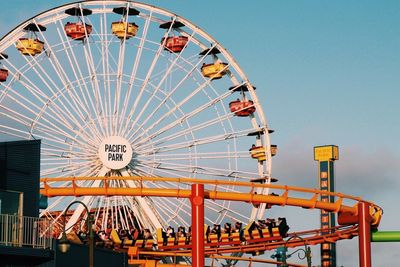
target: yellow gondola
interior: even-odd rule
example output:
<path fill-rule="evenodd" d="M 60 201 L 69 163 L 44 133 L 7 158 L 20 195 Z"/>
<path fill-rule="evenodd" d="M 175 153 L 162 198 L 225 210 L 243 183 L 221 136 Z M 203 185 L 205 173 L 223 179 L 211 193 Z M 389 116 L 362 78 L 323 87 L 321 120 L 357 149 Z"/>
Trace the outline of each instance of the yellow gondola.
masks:
<path fill-rule="evenodd" d="M 253 145 L 249 150 L 252 158 L 256 159 L 261 162 L 266 160 L 266 148 L 263 146 L 257 146 Z M 275 145 L 271 145 L 271 156 L 275 156 L 277 152 L 277 146 Z"/>
<path fill-rule="evenodd" d="M 219 79 L 223 77 L 228 71 L 227 63 L 217 62 L 215 63 L 207 64 L 203 64 L 203 65 L 201 69 L 202 75 L 207 78 L 214 79 Z"/>
<path fill-rule="evenodd" d="M 111 25 L 112 31 L 112 33 L 120 39 L 128 39 L 136 35 L 138 31 L 138 25 L 134 24 L 136 23 L 120 22 L 112 22 L 112 27 Z"/>
<path fill-rule="evenodd" d="M 18 40 L 16 46 L 17 48 L 23 55 L 27 55 L 34 56 L 41 53 L 43 51 L 44 47 L 44 42 L 41 41 L 37 39 L 29 38 L 22 38 Z"/>

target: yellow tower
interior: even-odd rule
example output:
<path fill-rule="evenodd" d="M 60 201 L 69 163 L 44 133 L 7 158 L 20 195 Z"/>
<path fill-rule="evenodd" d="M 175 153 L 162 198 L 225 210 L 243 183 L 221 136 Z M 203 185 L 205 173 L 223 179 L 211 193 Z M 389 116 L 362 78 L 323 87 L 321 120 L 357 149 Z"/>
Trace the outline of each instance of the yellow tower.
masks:
<path fill-rule="evenodd" d="M 332 145 L 327 145 L 323 146 L 318 146 L 314 147 L 314 160 L 318 161 L 319 165 L 318 170 L 318 175 L 320 187 L 320 190 L 324 191 L 333 192 L 334 190 L 334 161 L 339 159 L 339 153 L 338 146 Z M 321 246 L 321 267 L 336 267 L 336 243 L 322 243 Z M 335 227 L 335 214 L 321 210 L 321 218 L 320 216 L 322 234 L 328 234 L 331 232 L 330 228 Z M 321 201 L 326 202 L 334 202 L 335 200 L 333 196 L 325 195 L 321 195 Z"/>

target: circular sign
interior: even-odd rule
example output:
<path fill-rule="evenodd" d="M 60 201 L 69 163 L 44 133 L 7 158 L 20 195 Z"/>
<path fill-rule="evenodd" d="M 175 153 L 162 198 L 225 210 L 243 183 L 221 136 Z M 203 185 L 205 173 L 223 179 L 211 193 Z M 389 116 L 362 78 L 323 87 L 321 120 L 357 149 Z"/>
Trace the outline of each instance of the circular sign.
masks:
<path fill-rule="evenodd" d="M 103 165 L 113 170 L 118 170 L 123 168 L 127 166 L 130 162 L 132 158 L 132 148 L 129 142 L 124 138 L 117 136 L 110 136 L 103 140 L 100 145 L 98 151 L 99 157 Z"/>

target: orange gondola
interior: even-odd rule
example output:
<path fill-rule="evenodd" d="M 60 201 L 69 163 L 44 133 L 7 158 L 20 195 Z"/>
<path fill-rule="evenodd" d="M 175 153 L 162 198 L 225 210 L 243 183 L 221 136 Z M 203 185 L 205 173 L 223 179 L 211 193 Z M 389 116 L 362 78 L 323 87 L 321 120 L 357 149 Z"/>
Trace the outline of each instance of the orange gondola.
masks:
<path fill-rule="evenodd" d="M 77 17 L 77 22 L 67 22 L 67 23 L 64 27 L 65 32 L 67 36 L 74 40 L 83 40 L 91 34 L 92 30 L 92 26 L 89 24 L 84 23 L 82 19 L 84 17 L 82 16 L 87 16 L 92 14 L 92 10 L 78 7 L 73 7 L 66 10 L 65 11 L 66 14 Z"/>
<path fill-rule="evenodd" d="M 161 44 L 164 46 L 164 50 L 168 51 L 171 53 L 179 53 L 184 49 L 188 42 L 188 37 L 179 35 L 174 35 L 178 33 L 177 29 L 185 26 L 182 22 L 175 20 L 173 21 L 169 21 L 164 23 L 159 26 L 162 29 L 168 30 L 168 32 L 172 34 L 171 35 L 167 37 L 163 37 L 161 40 Z"/>
<path fill-rule="evenodd" d="M 84 24 L 81 22 L 74 23 L 70 22 L 66 22 L 68 23 L 64 26 L 64 29 L 66 33 L 67 36 L 74 40 L 83 40 L 92 33 L 92 26 L 88 24 Z"/>
<path fill-rule="evenodd" d="M 186 45 L 188 41 L 188 37 L 184 36 L 171 36 L 166 38 L 162 38 L 161 42 L 162 44 L 164 43 L 164 50 L 166 50 L 173 53 L 177 53 L 181 52 Z M 165 44 L 164 41 L 164 39 L 165 40 Z"/>
<path fill-rule="evenodd" d="M 7 69 L 1 68 L 0 71 L 0 82 L 4 82 L 6 81 L 9 74 Z M 9 58 L 7 57 L 9 56 L 4 53 L 0 53 L 0 60 L 5 59 Z"/>
<path fill-rule="evenodd" d="M 231 113 L 232 112 L 236 114 L 234 115 L 241 117 L 245 117 L 249 116 L 254 113 L 256 109 L 254 106 L 254 105 L 253 101 L 249 100 L 239 100 L 238 98 L 238 100 L 230 102 L 229 105 Z"/>
<path fill-rule="evenodd" d="M 8 70 L 4 69 L 0 69 L 0 82 L 5 82 L 7 80 L 8 74 Z"/>

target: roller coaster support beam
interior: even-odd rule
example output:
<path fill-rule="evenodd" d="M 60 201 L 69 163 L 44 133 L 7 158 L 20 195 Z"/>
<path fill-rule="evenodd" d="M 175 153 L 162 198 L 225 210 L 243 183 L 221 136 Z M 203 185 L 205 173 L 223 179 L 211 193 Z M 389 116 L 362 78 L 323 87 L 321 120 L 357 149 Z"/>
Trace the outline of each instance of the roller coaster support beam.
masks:
<path fill-rule="evenodd" d="M 205 258 L 204 251 L 204 184 L 192 184 L 191 189 L 191 196 L 190 198 L 192 207 L 192 267 L 204 267 L 204 256 Z"/>
<path fill-rule="evenodd" d="M 359 229 L 358 227 L 359 235 L 359 267 L 371 267 L 371 217 L 369 212 L 370 208 L 370 204 L 363 202 L 358 202 L 358 215 Z"/>
<path fill-rule="evenodd" d="M 372 231 L 371 237 L 371 241 L 374 242 L 400 242 L 400 231 Z"/>

